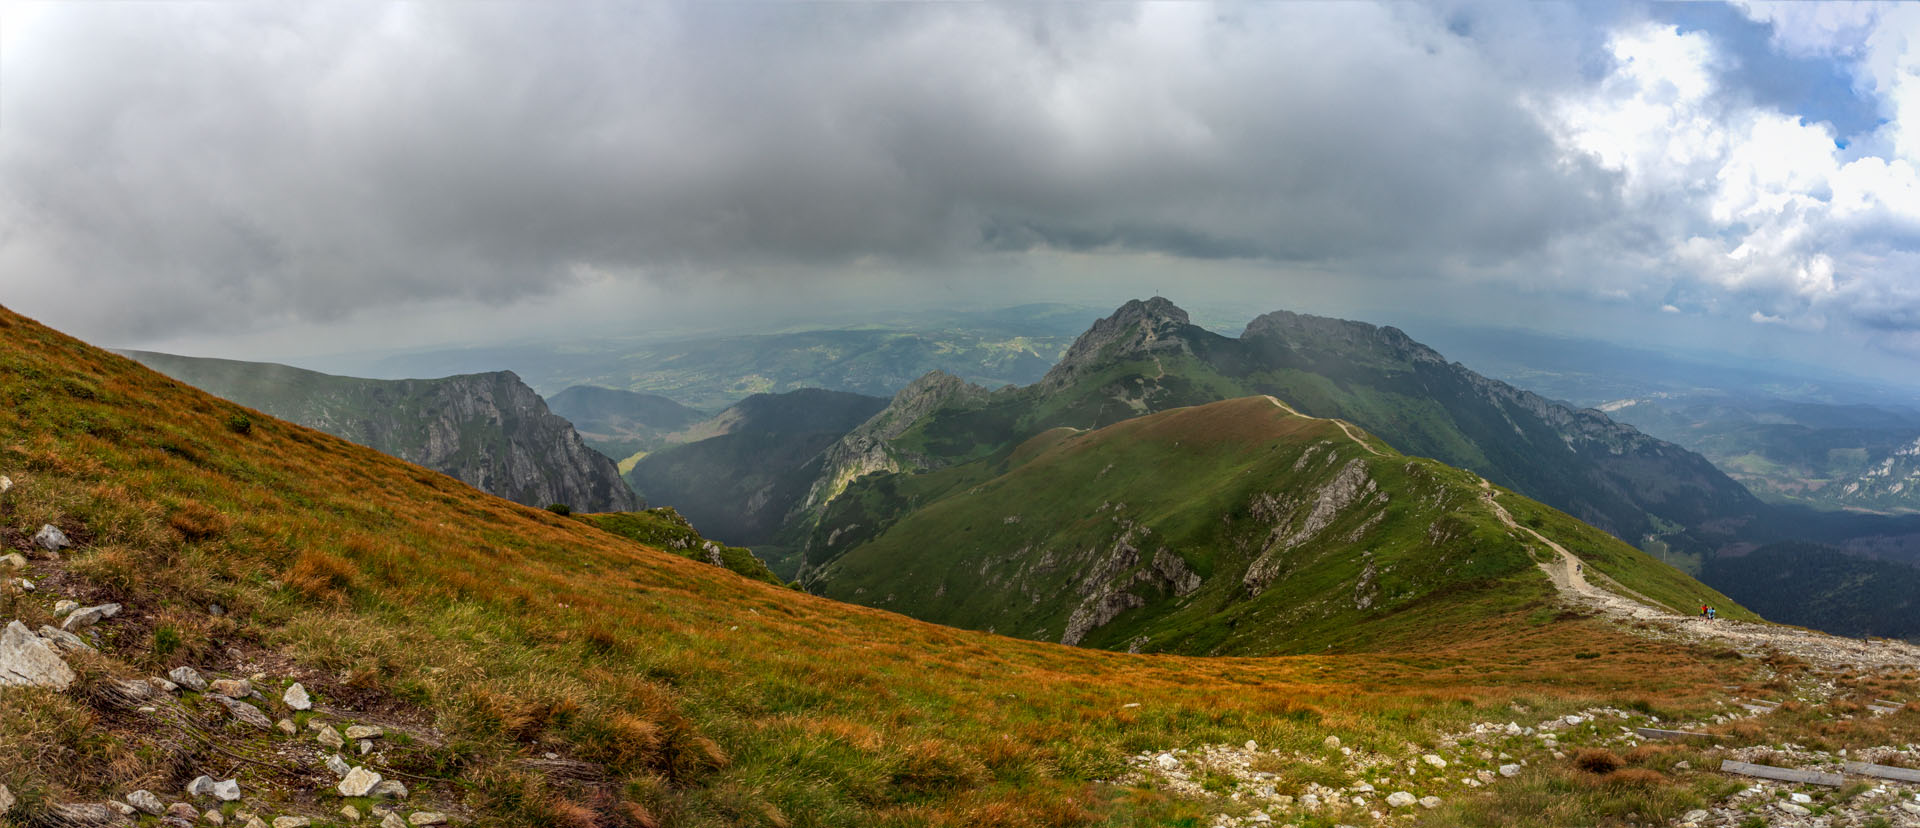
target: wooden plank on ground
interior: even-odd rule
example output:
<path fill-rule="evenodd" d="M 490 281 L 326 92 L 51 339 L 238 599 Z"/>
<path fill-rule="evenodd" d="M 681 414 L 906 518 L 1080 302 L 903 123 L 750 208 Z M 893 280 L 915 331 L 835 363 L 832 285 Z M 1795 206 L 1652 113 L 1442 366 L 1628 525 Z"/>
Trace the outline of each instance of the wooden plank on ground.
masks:
<path fill-rule="evenodd" d="M 1724 759 L 1720 771 L 1782 781 L 1840 787 L 1846 783 L 1844 777 L 1838 774 L 1754 764 Z"/>
<path fill-rule="evenodd" d="M 1908 782 L 1915 782 L 1920 783 L 1920 770 L 1860 762 L 1847 762 L 1842 769 L 1847 773 Z"/>
<path fill-rule="evenodd" d="M 1711 734 L 1640 727 L 1636 727 L 1635 731 L 1644 738 L 1666 740 L 1707 739 L 1716 738 Z"/>

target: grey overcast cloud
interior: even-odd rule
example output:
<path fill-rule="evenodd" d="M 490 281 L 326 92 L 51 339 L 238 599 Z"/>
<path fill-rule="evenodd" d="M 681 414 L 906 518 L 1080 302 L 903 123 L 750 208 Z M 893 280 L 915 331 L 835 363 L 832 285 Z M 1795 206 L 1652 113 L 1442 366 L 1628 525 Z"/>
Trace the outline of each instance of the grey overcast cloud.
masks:
<path fill-rule="evenodd" d="M 1159 290 L 1175 299 L 1355 315 L 1384 323 L 1415 312 L 1616 339 L 1785 352 L 1899 380 L 1920 362 L 1920 6 L 1822 3 L 1708 5 L 1403 3 L 1168 4 L 66 3 L 6 3 L 0 59 L 0 303 L 94 342 L 247 358 L 692 324 L 769 323 L 827 309 L 1064 300 L 1102 304 Z"/>

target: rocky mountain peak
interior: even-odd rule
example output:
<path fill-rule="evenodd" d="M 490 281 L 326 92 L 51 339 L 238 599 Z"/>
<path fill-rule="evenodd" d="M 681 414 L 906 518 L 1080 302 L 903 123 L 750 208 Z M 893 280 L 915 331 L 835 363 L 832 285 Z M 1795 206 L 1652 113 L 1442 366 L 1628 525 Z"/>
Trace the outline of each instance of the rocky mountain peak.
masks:
<path fill-rule="evenodd" d="M 1314 350 L 1354 355 L 1371 354 L 1396 362 L 1409 363 L 1429 362 L 1443 364 L 1447 362 L 1442 355 L 1396 328 L 1346 320 L 1302 314 L 1282 310 L 1264 314 L 1251 321 L 1242 334 L 1242 339 L 1274 341 L 1297 350 Z"/>
<path fill-rule="evenodd" d="M 1109 316 L 1094 323 L 1092 327 L 1078 338 L 1039 384 L 1046 389 L 1057 389 L 1070 384 L 1089 367 L 1129 357 L 1136 357 L 1158 351 L 1191 352 L 1191 347 L 1182 334 L 1191 325 L 1189 314 L 1166 298 L 1157 296 L 1146 300 L 1130 300 Z"/>

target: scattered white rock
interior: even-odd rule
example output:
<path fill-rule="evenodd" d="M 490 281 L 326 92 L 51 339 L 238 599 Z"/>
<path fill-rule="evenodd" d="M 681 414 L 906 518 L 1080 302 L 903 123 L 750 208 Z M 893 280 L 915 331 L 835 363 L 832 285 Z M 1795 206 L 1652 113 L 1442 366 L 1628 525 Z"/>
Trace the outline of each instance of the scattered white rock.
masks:
<path fill-rule="evenodd" d="M 312 709 L 312 703 L 308 693 L 301 683 L 293 683 L 285 692 L 282 699 L 288 708 L 297 711 L 305 711 Z"/>
<path fill-rule="evenodd" d="M 1406 807 L 1413 805 L 1418 801 L 1414 795 L 1408 792 L 1402 791 L 1397 791 L 1389 794 L 1386 801 L 1388 805 L 1395 808 Z"/>
<path fill-rule="evenodd" d="M 409 797 L 410 791 L 400 780 L 386 779 L 374 786 L 369 795 L 375 798 L 403 800 Z"/>
<path fill-rule="evenodd" d="M 79 604 L 75 601 L 63 599 L 55 603 L 53 611 L 56 617 L 62 617 L 78 608 Z"/>
<path fill-rule="evenodd" d="M 185 789 L 187 796 L 195 798 L 199 798 L 212 796 L 215 782 L 210 776 L 202 775 L 192 780 Z"/>
<path fill-rule="evenodd" d="M 0 686 L 45 687 L 65 691 L 78 677 L 47 642 L 36 636 L 23 624 L 16 620 L 10 622 L 0 634 Z"/>
<path fill-rule="evenodd" d="M 1435 754 L 1425 754 L 1422 758 L 1423 762 L 1437 769 L 1443 769 L 1447 766 L 1447 762 L 1441 757 Z"/>
<path fill-rule="evenodd" d="M 1800 805 L 1788 802 L 1790 803 L 1779 803 L 1777 807 L 1781 810 L 1789 814 L 1797 816 L 1806 816 L 1811 814 L 1810 810 Z"/>
<path fill-rule="evenodd" d="M 222 695 L 215 695 L 206 696 L 222 704 L 236 720 L 263 730 L 272 730 L 274 726 L 272 720 L 256 707 L 248 703 L 232 699 Z"/>
<path fill-rule="evenodd" d="M 338 731 L 331 726 L 323 725 L 316 732 L 316 740 L 325 747 L 332 750 L 339 750 L 344 746 L 345 742 Z"/>
<path fill-rule="evenodd" d="M 1323 746 L 1329 749 L 1336 750 L 1341 747 L 1341 741 L 1338 736 L 1330 735 L 1323 742 Z"/>
<path fill-rule="evenodd" d="M 166 805 L 155 795 L 149 791 L 143 789 L 134 791 L 126 796 L 127 803 L 141 812 L 154 816 L 159 816 L 166 812 Z"/>
<path fill-rule="evenodd" d="M 446 815 L 438 812 L 415 812 L 409 815 L 408 822 L 413 826 L 430 826 L 443 825 L 448 821 Z"/>
<path fill-rule="evenodd" d="M 0 556 L 0 562 L 17 569 L 26 567 L 28 563 L 25 557 L 18 553 L 10 553 L 4 556 Z"/>
<path fill-rule="evenodd" d="M 1512 778 L 1518 776 L 1521 771 L 1521 766 L 1517 764 L 1504 764 L 1499 767 L 1498 772 L 1502 777 Z"/>
<path fill-rule="evenodd" d="M 282 718 L 275 723 L 275 728 L 284 734 L 290 736 L 297 735 L 298 731 L 297 726 L 289 719 Z"/>
<path fill-rule="evenodd" d="M 363 767 L 355 767 L 338 784 L 337 789 L 342 796 L 355 797 L 366 796 L 383 779 L 380 775 Z"/>
<path fill-rule="evenodd" d="M 1176 770 L 1180 768 L 1181 764 L 1179 760 L 1170 753 L 1163 753 L 1154 758 L 1155 763 L 1161 768 L 1165 770 Z"/>
<path fill-rule="evenodd" d="M 272 824 L 272 828 L 307 828 L 312 824 L 311 819 L 305 817 L 287 816 L 275 818 Z"/>
<path fill-rule="evenodd" d="M 186 666 L 176 668 L 169 672 L 168 677 L 172 682 L 196 692 L 205 692 L 208 688 L 208 684 L 194 668 Z"/>
<path fill-rule="evenodd" d="M 1438 796 L 1429 796 L 1420 798 L 1419 803 L 1423 808 L 1431 810 L 1437 808 L 1442 804 L 1442 800 Z"/>
<path fill-rule="evenodd" d="M 213 796 L 223 802 L 239 801 L 242 795 L 237 779 L 229 779 L 213 783 L 211 790 Z"/>
<path fill-rule="evenodd" d="M 381 822 L 381 828 L 408 828 L 407 822 L 396 813 L 389 812 L 385 814 Z"/>
<path fill-rule="evenodd" d="M 1791 801 L 1798 804 L 1810 804 L 1813 800 L 1811 796 L 1803 793 L 1796 793 L 1789 794 Z"/>
<path fill-rule="evenodd" d="M 341 807 L 340 814 L 343 819 L 348 822 L 357 822 L 361 820 L 361 814 L 357 808 L 350 804 Z"/>
<path fill-rule="evenodd" d="M 355 740 L 379 738 L 384 735 L 384 731 L 380 726 L 360 725 L 355 725 L 347 728 L 344 736 L 350 740 Z"/>
<path fill-rule="evenodd" d="M 218 810 L 209 810 L 202 814 L 201 819 L 210 825 L 217 826 L 224 826 L 226 823 L 226 817 Z"/>
<path fill-rule="evenodd" d="M 49 626 L 44 625 L 38 630 L 38 635 L 59 649 L 68 652 L 89 652 L 95 650 L 92 646 L 77 636 L 69 632 Z"/>
<path fill-rule="evenodd" d="M 44 524 L 33 537 L 33 542 L 48 552 L 55 553 L 72 545 L 67 536 L 58 528 L 50 524 Z"/>
<path fill-rule="evenodd" d="M 211 692 L 234 699 L 241 699 L 252 695 L 253 689 L 251 682 L 244 679 L 219 679 L 210 683 Z"/>
<path fill-rule="evenodd" d="M 16 800 L 10 790 L 4 784 L 0 784 L 0 816 L 4 816 L 12 810 L 16 803 Z"/>
<path fill-rule="evenodd" d="M 103 620 L 114 617 L 121 611 L 121 605 L 113 603 L 99 605 L 78 609 L 66 617 L 62 623 L 61 628 L 69 631 L 94 625 Z"/>
<path fill-rule="evenodd" d="M 329 771 L 339 778 L 345 778 L 350 772 L 352 768 L 347 762 L 336 754 L 330 754 L 325 757 L 324 762 Z"/>

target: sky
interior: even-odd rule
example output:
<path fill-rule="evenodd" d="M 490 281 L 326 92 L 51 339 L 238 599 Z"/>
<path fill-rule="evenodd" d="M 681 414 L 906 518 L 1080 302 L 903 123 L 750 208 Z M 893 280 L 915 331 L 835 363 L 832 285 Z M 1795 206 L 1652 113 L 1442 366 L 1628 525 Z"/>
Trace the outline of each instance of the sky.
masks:
<path fill-rule="evenodd" d="M 1845 3 L 1625 4 L 1339 2 L 1330 4 L 451 3 L 0 2 L 0 303 L 97 344 L 265 359 L 518 339 L 777 326 L 851 311 L 1063 301 L 1103 305 L 1158 292 L 1179 302 L 1327 313 L 1384 322 L 1417 315 L 1654 345 L 1714 347 L 1913 383 L 1920 371 L 1920 6 Z"/>

